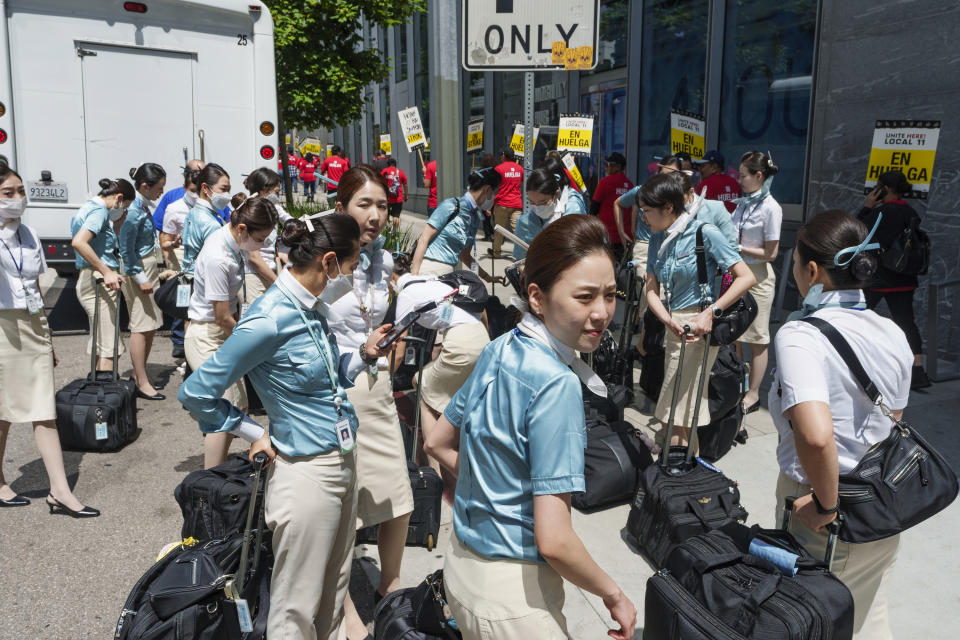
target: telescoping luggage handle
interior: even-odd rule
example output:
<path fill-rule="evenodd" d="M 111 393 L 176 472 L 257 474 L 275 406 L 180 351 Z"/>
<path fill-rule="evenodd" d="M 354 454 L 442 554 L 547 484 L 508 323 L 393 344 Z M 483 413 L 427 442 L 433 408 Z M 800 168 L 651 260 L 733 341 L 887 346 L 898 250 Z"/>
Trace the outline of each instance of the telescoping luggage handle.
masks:
<path fill-rule="evenodd" d="M 98 273 L 94 274 L 95 286 L 95 303 L 93 325 L 91 329 L 91 362 L 90 373 L 88 379 L 92 381 L 96 381 L 96 365 L 98 357 L 98 346 L 100 315 L 100 307 L 99 305 L 101 293 L 100 288 L 105 286 L 103 283 L 103 276 Z M 113 365 L 112 376 L 113 380 L 119 380 L 119 343 L 120 337 L 119 296 L 117 302 L 117 312 L 114 325 Z"/>
<path fill-rule="evenodd" d="M 828 535 L 824 559 L 827 566 L 828 570 L 832 571 L 832 567 L 835 555 L 836 545 L 843 522 L 843 516 L 838 511 L 836 519 L 826 525 Z M 785 531 L 787 531 L 794 506 L 797 496 L 787 496 L 785 499 L 785 506 L 783 519 L 781 528 Z"/>
<path fill-rule="evenodd" d="M 423 338 L 408 335 L 404 339 L 405 342 L 419 344 L 418 355 L 418 370 L 416 392 L 415 421 L 411 449 L 409 456 L 410 461 L 416 464 L 416 454 L 419 436 L 421 417 L 421 411 L 420 400 L 423 381 L 422 379 L 423 363 L 425 355 L 423 351 L 427 341 Z"/>
<path fill-rule="evenodd" d="M 690 325 L 684 325 L 681 338 L 676 377 L 674 383 L 674 387 L 664 444 L 661 450 L 660 461 L 661 466 L 665 467 L 669 465 L 669 452 L 679 394 L 687 337 L 692 331 Z M 703 338 L 705 342 L 702 363 L 696 394 L 695 404 L 685 458 L 688 463 L 692 461 L 698 440 L 698 421 L 702 398 L 702 393 L 707 374 L 707 364 L 709 356 L 709 334 L 705 334 Z"/>

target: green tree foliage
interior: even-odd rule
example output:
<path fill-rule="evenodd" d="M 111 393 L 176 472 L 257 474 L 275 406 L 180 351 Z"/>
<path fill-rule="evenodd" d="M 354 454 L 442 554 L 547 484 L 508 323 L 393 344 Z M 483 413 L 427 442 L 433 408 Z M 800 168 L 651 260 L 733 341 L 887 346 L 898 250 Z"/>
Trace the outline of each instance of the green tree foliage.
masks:
<path fill-rule="evenodd" d="M 394 26 L 406 22 L 412 14 L 425 9 L 426 0 L 264 0 L 273 17 L 275 25 L 275 47 L 278 105 L 285 127 L 315 128 L 349 124 L 360 117 L 362 109 L 362 89 L 370 83 L 382 81 L 390 71 L 390 61 L 383 52 L 376 50 L 362 50 L 363 38 L 360 16 L 365 16 L 373 28 Z"/>

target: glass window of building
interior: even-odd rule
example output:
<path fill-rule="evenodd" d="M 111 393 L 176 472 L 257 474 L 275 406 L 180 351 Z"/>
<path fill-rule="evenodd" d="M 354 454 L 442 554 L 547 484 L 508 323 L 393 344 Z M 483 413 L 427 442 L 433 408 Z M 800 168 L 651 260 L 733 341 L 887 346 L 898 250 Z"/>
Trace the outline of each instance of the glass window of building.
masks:
<path fill-rule="evenodd" d="M 597 54 L 598 64 L 593 73 L 610 70 L 627 65 L 628 49 L 629 3 L 625 0 L 602 0 L 600 8 L 598 49 Z"/>
<path fill-rule="evenodd" d="M 643 89 L 640 93 L 640 125 L 638 151 L 639 182 L 656 172 L 657 159 L 670 153 L 670 113 L 672 108 L 703 114 L 705 110 L 705 89 L 709 4 L 708 0 L 645 0 L 644 5 L 642 43 L 641 76 Z"/>
<path fill-rule="evenodd" d="M 407 80 L 408 74 L 407 66 L 408 62 L 407 25 L 402 23 L 394 28 L 394 38 L 395 46 L 394 48 L 396 56 L 394 60 L 396 82 L 402 82 Z"/>
<path fill-rule="evenodd" d="M 589 190 L 593 191 L 603 172 L 603 159 L 615 151 L 626 155 L 626 121 L 627 93 L 626 88 L 619 80 L 590 88 L 581 95 L 580 111 L 594 116 L 594 131 L 590 156 L 578 158 L 578 165 Z"/>
<path fill-rule="evenodd" d="M 415 103 L 419 110 L 428 140 L 430 139 L 431 133 L 429 67 L 430 40 L 428 34 L 429 21 L 426 14 L 420 13 L 414 17 L 415 33 L 415 49 L 417 53 L 414 63 L 415 68 L 414 87 L 414 97 Z M 416 179 L 415 184 L 423 188 L 423 168 L 418 160 L 415 164 Z"/>
<path fill-rule="evenodd" d="M 719 146 L 727 161 L 729 171 L 737 173 L 740 155 L 750 150 L 769 151 L 780 169 L 772 188 L 773 195 L 782 203 L 801 203 L 804 162 L 812 77 L 816 0 L 804 0 L 775 4 L 728 0 L 724 39 Z"/>

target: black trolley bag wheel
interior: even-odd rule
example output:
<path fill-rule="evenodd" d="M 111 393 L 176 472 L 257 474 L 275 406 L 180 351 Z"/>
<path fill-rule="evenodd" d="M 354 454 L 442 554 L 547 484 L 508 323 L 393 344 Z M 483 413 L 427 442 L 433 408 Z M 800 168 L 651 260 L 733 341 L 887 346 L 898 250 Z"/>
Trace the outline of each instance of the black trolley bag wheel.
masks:
<path fill-rule="evenodd" d="M 731 525 L 690 538 L 672 551 L 665 566 L 648 580 L 645 599 L 645 640 L 662 640 L 818 638 L 822 640 L 850 640 L 853 633 L 854 602 L 848 589 L 831 571 L 833 556 L 842 521 L 838 520 L 828 526 L 829 535 L 824 560 L 816 559 L 786 530 L 794 498 L 788 497 L 782 529 L 767 530 L 754 526 Z M 762 542 L 766 548 L 750 550 L 753 541 Z M 781 566 L 785 555 L 789 566 Z"/>
<path fill-rule="evenodd" d="M 95 307 L 93 325 L 91 329 L 91 368 L 87 377 L 74 380 L 66 385 L 56 393 L 55 398 L 57 427 L 62 449 L 70 451 L 86 451 L 99 452 L 116 451 L 132 441 L 137 433 L 136 397 L 136 383 L 129 380 L 121 380 L 118 371 L 118 360 L 120 325 L 118 317 L 115 323 L 113 354 L 113 369 L 109 380 L 98 380 L 96 368 L 97 358 L 97 339 L 100 321 L 100 301 L 102 278 L 98 277 L 95 282 Z"/>
<path fill-rule="evenodd" d="M 269 534 L 265 530 L 263 505 L 261 501 L 250 501 L 243 531 L 203 542 L 185 541 L 164 556 L 138 581 L 125 602 L 116 626 L 114 640 L 179 640 L 186 638 L 209 640 L 264 640 L 271 597 L 269 591 L 273 560 Z M 267 455 L 259 452 L 254 458 L 255 484 L 262 493 L 267 477 L 261 478 Z M 238 616 L 238 602 L 242 598 L 249 608 L 252 631 L 242 632 Z"/>
<path fill-rule="evenodd" d="M 405 546 L 424 547 L 431 552 L 437 545 L 439 536 L 443 482 L 439 474 L 429 466 L 419 467 L 416 462 L 416 454 L 419 438 L 421 409 L 420 400 L 424 357 L 423 350 L 428 341 L 408 335 L 405 341 L 419 343 L 421 352 L 418 358 L 418 380 L 416 397 L 415 420 L 407 466 L 414 500 L 414 508 L 409 521 Z M 356 540 L 357 544 L 372 544 L 377 542 L 378 534 L 378 525 L 358 529 Z M 401 424 L 398 428 L 406 428 Z"/>
<path fill-rule="evenodd" d="M 704 343 L 704 354 L 697 391 L 690 437 L 687 447 L 669 446 L 673 429 L 686 344 L 686 335 L 691 331 L 687 325 L 681 338 L 678 366 L 664 443 L 658 463 L 648 466 L 641 476 L 638 489 L 631 506 L 625 533 L 626 540 L 645 556 L 655 569 L 661 568 L 673 547 L 692 536 L 739 521 L 744 522 L 748 514 L 740 503 L 740 495 L 735 482 L 729 479 L 719 470 L 693 455 L 697 445 L 697 417 L 699 413 L 708 357 L 708 343 Z"/>

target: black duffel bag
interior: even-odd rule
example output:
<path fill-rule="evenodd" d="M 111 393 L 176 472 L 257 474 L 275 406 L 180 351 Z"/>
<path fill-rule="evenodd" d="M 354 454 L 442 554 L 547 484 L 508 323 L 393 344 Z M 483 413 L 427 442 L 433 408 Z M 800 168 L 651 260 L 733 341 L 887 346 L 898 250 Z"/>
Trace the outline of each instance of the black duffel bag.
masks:
<path fill-rule="evenodd" d="M 640 475 L 653 461 L 650 451 L 642 441 L 632 425 L 623 421 L 608 423 L 600 417 L 588 430 L 584 469 L 585 492 L 572 494 L 572 505 L 578 509 L 585 510 L 631 499 L 636 492 Z"/>
<path fill-rule="evenodd" d="M 154 300 L 163 313 L 171 317 L 183 320 L 187 320 L 188 306 L 177 306 L 177 289 L 181 285 L 189 286 L 192 293 L 193 281 L 193 276 L 181 272 L 167 280 L 160 285 L 154 293 Z"/>
<path fill-rule="evenodd" d="M 250 498 L 256 488 L 255 481 L 256 475 L 254 466 L 244 454 L 233 454 L 222 464 L 215 467 L 191 472 L 174 490 L 174 497 L 180 506 L 184 520 L 180 536 L 185 539 L 191 537 L 201 540 L 217 539 L 242 531 L 250 504 Z M 262 502 L 262 492 L 258 497 L 258 502 Z"/>
<path fill-rule="evenodd" d="M 735 303 L 723 311 L 721 317 L 713 319 L 713 327 L 711 333 L 711 344 L 720 346 L 732 344 L 746 331 L 756 318 L 758 314 L 758 306 L 752 294 L 748 291 Z M 703 240 L 703 224 L 696 230 L 696 245 L 695 250 L 697 263 L 698 279 L 701 286 L 710 287 L 710 274 L 707 273 L 705 251 Z"/>
<path fill-rule="evenodd" d="M 849 543 L 865 543 L 893 536 L 923 521 L 949 506 L 958 495 L 958 479 L 944 458 L 922 438 L 915 428 L 895 418 L 883 402 L 881 393 L 871 380 L 853 350 L 836 328 L 821 318 L 809 316 L 801 320 L 814 326 L 824 334 L 847 365 L 863 391 L 894 422 L 889 437 L 871 447 L 853 470 L 839 476 L 839 509 L 845 520 L 840 532 L 840 539 Z"/>

